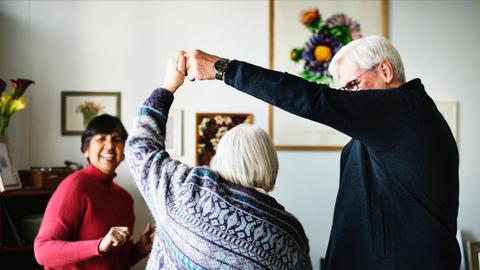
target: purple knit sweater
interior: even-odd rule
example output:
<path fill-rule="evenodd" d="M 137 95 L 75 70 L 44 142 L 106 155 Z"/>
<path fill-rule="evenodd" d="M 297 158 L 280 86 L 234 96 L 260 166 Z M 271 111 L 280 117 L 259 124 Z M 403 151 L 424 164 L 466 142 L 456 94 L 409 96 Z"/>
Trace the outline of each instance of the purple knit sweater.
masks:
<path fill-rule="evenodd" d="M 141 108 L 126 146 L 126 156 L 137 185 L 149 208 L 157 224 L 157 230 L 154 244 L 146 269 L 311 269 L 308 241 L 301 225 L 295 217 L 289 213 L 273 198 L 255 190 L 227 182 L 208 167 L 190 167 L 170 158 L 165 149 L 165 131 L 168 112 L 174 96 L 167 90 L 156 89 Z"/>

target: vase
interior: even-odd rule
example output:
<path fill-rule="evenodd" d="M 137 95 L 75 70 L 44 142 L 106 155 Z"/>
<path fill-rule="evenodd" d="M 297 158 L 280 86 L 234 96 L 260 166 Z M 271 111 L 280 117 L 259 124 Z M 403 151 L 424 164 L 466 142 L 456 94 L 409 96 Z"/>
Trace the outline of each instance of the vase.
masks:
<path fill-rule="evenodd" d="M 5 137 L 7 136 L 9 121 L 10 121 L 10 117 L 7 115 L 1 115 L 0 118 L 0 137 Z"/>
<path fill-rule="evenodd" d="M 83 115 L 83 126 L 86 127 L 90 121 L 98 115 L 98 112 L 84 112 Z"/>

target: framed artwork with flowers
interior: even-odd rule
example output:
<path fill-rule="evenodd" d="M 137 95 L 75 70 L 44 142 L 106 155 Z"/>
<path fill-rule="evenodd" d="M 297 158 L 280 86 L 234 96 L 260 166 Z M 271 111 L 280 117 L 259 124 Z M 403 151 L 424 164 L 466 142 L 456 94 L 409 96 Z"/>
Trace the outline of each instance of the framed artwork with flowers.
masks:
<path fill-rule="evenodd" d="M 244 123 L 253 124 L 253 114 L 237 113 L 196 113 L 196 149 L 195 147 L 196 154 L 196 165 L 200 166 L 204 165 L 208 166 L 212 157 L 215 155 L 216 149 L 220 140 L 226 132 L 237 125 Z"/>
<path fill-rule="evenodd" d="M 93 91 L 61 91 L 61 131 L 62 135 L 81 135 L 88 123 L 95 117 L 102 114 L 109 114 L 113 116 L 121 117 L 121 92 Z"/>
<path fill-rule="evenodd" d="M 457 102 L 455 101 L 435 101 L 437 108 L 442 115 L 445 119 L 455 139 L 458 141 L 457 134 Z"/>
<path fill-rule="evenodd" d="M 269 49 L 269 64 L 271 69 L 297 75 L 309 81 L 330 85 L 331 87 L 336 88 L 328 72 L 328 67 L 332 58 L 339 49 L 354 39 L 373 34 L 388 36 L 387 0 L 347 0 L 339 1 L 313 0 L 291 1 L 269 0 L 269 20 L 270 24 Z M 305 119 L 282 110 L 273 106 L 269 106 L 269 133 L 275 145 L 277 150 L 341 150 L 348 141 L 349 137 L 327 126 Z"/>
<path fill-rule="evenodd" d="M 3 191 L 10 190 L 21 189 L 22 185 L 17 171 L 13 163 L 13 159 L 9 150 L 8 142 L 8 138 L 0 138 L 0 192 L 5 192 Z"/>

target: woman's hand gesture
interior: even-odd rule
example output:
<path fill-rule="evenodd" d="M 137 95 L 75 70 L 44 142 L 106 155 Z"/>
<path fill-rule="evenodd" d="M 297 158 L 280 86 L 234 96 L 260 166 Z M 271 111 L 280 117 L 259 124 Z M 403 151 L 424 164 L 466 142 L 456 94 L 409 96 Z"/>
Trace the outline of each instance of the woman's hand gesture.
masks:
<path fill-rule="evenodd" d="M 131 235 L 129 231 L 128 227 L 120 226 L 116 226 L 118 227 L 111 227 L 109 231 L 104 237 L 100 243 L 98 249 L 100 253 L 105 253 L 116 247 L 123 246 L 127 241 L 131 241 L 132 239 Z"/>

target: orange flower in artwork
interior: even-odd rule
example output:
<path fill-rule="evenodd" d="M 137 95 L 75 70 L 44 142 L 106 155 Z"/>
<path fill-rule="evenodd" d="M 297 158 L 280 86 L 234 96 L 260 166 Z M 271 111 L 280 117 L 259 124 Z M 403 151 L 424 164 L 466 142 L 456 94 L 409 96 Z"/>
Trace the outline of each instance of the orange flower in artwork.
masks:
<path fill-rule="evenodd" d="M 299 21 L 305 25 L 310 25 L 315 22 L 315 21 L 320 19 L 320 14 L 318 8 L 307 8 L 309 9 L 302 10 L 299 15 Z"/>

